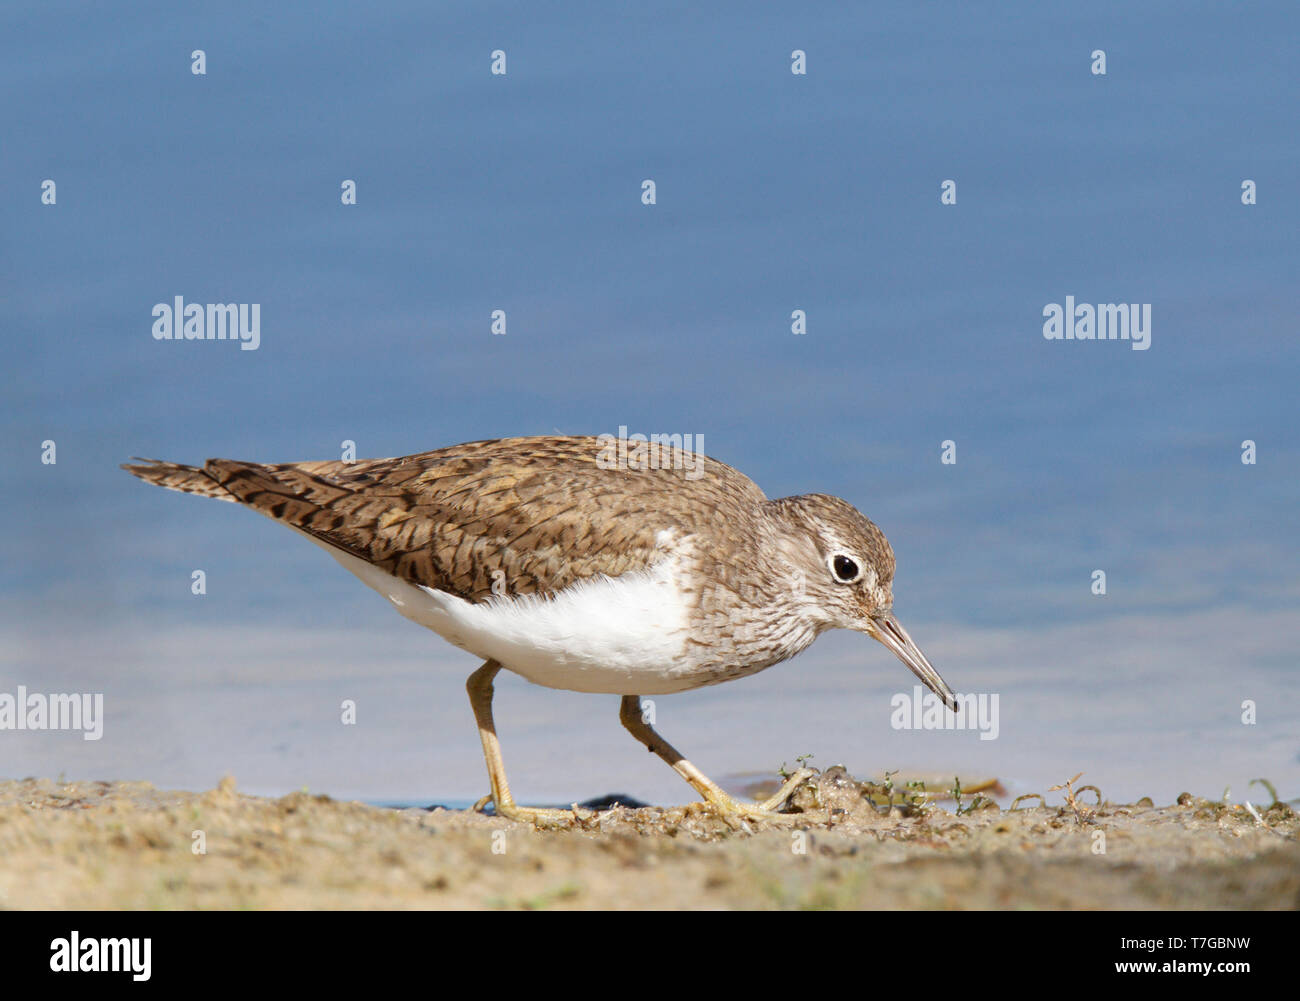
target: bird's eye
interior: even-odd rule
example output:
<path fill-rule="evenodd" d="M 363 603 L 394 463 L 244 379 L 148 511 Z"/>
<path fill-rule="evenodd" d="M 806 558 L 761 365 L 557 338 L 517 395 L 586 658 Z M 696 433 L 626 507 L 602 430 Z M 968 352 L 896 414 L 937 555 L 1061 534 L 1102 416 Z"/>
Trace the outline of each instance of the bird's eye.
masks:
<path fill-rule="evenodd" d="M 857 580 L 861 574 L 858 564 L 851 558 L 843 554 L 836 554 L 831 561 L 834 574 L 839 581 L 847 583 Z"/>

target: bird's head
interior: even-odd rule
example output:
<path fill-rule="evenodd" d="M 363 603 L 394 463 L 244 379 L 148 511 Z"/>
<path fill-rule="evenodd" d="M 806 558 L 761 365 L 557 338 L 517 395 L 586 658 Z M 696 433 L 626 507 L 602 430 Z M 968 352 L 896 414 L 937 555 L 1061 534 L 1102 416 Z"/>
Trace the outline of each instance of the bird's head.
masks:
<path fill-rule="evenodd" d="M 828 627 L 850 629 L 866 633 L 887 647 L 950 708 L 956 709 L 955 696 L 893 614 L 892 584 L 896 565 L 892 548 L 881 530 L 848 502 L 830 495 L 810 494 L 770 502 L 784 527 L 781 544 L 785 560 L 797 569 L 797 586 L 802 587 L 806 607 L 815 608 Z"/>

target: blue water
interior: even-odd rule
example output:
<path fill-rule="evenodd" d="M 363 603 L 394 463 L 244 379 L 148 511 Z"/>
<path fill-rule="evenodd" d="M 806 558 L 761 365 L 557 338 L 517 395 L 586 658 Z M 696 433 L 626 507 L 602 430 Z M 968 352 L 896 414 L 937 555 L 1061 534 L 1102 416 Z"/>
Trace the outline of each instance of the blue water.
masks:
<path fill-rule="evenodd" d="M 897 767 L 995 774 L 1019 789 L 1042 789 L 1081 771 L 1110 796 L 1246 793 L 1258 775 L 1300 794 L 1297 377 L 1297 10 L 1283 2 L 773 7 L 736 4 L 392 5 L 385 10 L 8 4 L 0 15 L 0 305 L 5 352 L 0 469 L 0 691 L 103 692 L 108 716 L 100 742 L 69 733 L 0 732 L 5 772 L 207 787 L 229 770 L 248 791 L 313 790 L 374 801 L 476 800 L 486 782 L 462 683 L 476 663 L 400 618 L 314 547 L 249 512 L 147 488 L 115 468 L 129 456 L 281 460 L 400 454 L 506 434 L 642 431 L 703 435 L 704 450 L 748 472 L 772 496 L 821 490 L 849 498 L 884 528 L 898 553 L 897 613 L 956 690 L 1000 695 L 1000 735 L 891 729 L 890 696 L 911 691 L 912 676 L 866 636 L 829 635 L 801 658 L 742 682 L 659 700 L 659 727 L 711 774 L 769 770 L 806 752 L 866 775 Z M 548 691 L 503 679 L 497 712 L 513 784 L 522 800 L 568 802 L 619 789 L 653 801 L 682 801 L 690 791 L 618 727 L 615 698 Z M 1043 339 L 1043 308 L 1066 300 L 1152 304 L 1152 346 Z M 179 295 L 194 303 L 260 303 L 261 345 L 154 340 L 152 308 Z M 790 333 L 792 310 L 807 311 L 808 334 Z M 807 75 L 790 73 L 792 50 L 807 52 Z M 943 180 L 957 181 L 957 204 L 940 204 Z M 357 182 L 357 205 L 340 204 L 344 179 Z M 494 49 L 507 52 L 507 74 L 489 73 Z M 495 309 L 507 311 L 506 336 L 489 332 Z M 1093 49 L 1106 50 L 1107 74 L 1091 73 Z M 657 205 L 641 204 L 644 179 L 656 181 Z M 206 571 L 207 594 L 191 594 L 193 570 Z M 1244 179 L 1256 182 L 1257 205 L 1241 204 Z M 206 75 L 191 73 L 192 50 L 206 52 Z M 357 703 L 356 725 L 340 723 L 345 699 Z"/>

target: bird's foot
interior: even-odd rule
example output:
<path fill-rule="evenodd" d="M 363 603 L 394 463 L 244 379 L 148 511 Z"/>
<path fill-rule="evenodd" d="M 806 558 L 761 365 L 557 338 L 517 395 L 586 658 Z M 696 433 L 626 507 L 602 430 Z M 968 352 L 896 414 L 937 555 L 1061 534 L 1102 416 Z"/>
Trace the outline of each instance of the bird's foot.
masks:
<path fill-rule="evenodd" d="M 801 768 L 789 776 L 777 792 L 772 796 L 758 803 L 744 803 L 720 791 L 705 793 L 705 803 L 726 820 L 751 821 L 785 825 L 806 824 L 809 818 L 805 815 L 779 812 L 797 787 L 817 773 L 813 769 Z"/>
<path fill-rule="evenodd" d="M 494 811 L 497 816 L 514 821 L 529 824 L 535 827 L 551 829 L 569 827 L 580 821 L 590 811 L 582 811 L 578 806 L 568 810 L 552 808 L 541 808 L 521 806 L 512 802 L 495 804 Z M 487 804 L 493 802 L 493 797 L 490 792 L 474 804 L 473 812 L 484 812 Z"/>
<path fill-rule="evenodd" d="M 786 825 L 807 824 L 810 818 L 807 814 L 779 812 L 793 793 L 803 782 L 817 774 L 814 769 L 802 768 L 792 773 L 774 795 L 758 803 L 747 803 L 734 798 L 710 783 L 708 788 L 700 789 L 705 801 L 702 805 L 719 815 L 728 825 L 738 829 L 748 829 L 746 822 Z M 495 804 L 495 814 L 506 819 L 529 824 L 537 828 L 552 829 L 581 826 L 583 822 L 597 816 L 598 812 L 580 807 L 576 804 L 569 809 L 526 807 L 510 802 Z M 476 802 L 472 808 L 474 812 L 483 812 L 488 804 L 493 802 L 493 795 L 489 793 Z"/>
<path fill-rule="evenodd" d="M 763 809 L 769 811 L 777 811 L 780 807 L 784 806 L 794 791 L 808 779 L 816 776 L 818 772 L 813 768 L 801 767 L 787 777 L 783 784 L 772 797 L 765 800 L 760 804 Z"/>

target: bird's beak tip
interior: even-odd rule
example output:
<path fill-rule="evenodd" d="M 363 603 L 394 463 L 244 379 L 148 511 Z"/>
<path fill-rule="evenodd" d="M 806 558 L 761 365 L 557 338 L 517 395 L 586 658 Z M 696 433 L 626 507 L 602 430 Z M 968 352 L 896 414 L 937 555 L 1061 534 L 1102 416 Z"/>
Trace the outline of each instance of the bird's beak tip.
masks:
<path fill-rule="evenodd" d="M 947 708 L 955 712 L 958 708 L 955 695 L 891 612 L 884 612 L 870 618 L 864 631 L 890 649 L 934 694 L 938 696 Z"/>

